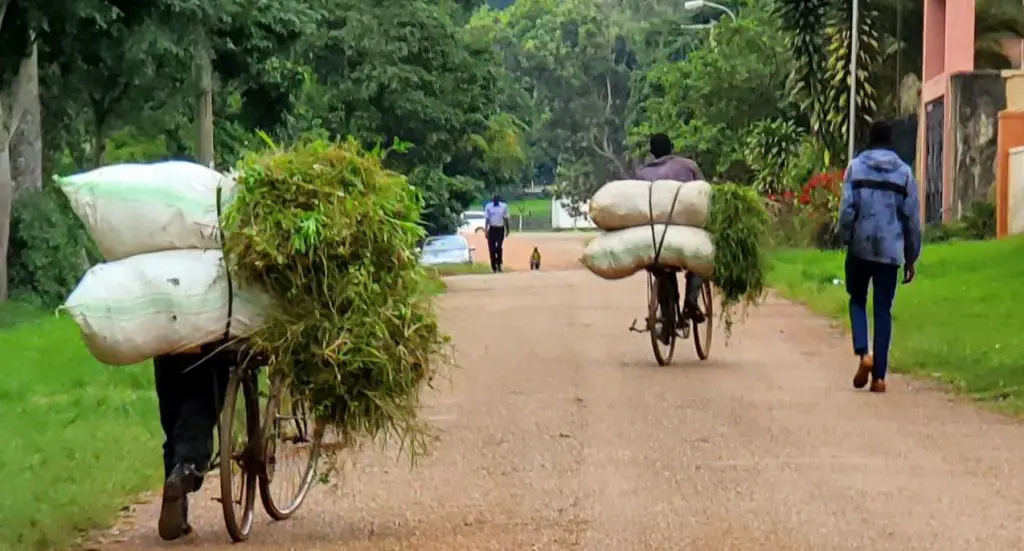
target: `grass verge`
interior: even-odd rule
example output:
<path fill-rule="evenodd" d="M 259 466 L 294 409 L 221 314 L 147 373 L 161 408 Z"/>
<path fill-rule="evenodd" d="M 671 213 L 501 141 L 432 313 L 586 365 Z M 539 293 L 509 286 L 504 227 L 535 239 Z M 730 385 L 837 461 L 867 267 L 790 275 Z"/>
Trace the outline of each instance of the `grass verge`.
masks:
<path fill-rule="evenodd" d="M 531 198 L 513 201 L 508 204 L 510 214 L 520 216 L 518 215 L 541 217 L 550 217 L 552 209 L 552 198 Z"/>
<path fill-rule="evenodd" d="M 1015 413 L 1024 413 L 1024 370 L 1020 369 L 1020 359 L 1024 354 L 1024 304 L 1013 301 L 1014 291 L 1024 279 L 1024 238 L 993 241 L 946 243 L 926 246 L 917 269 L 917 278 L 912 284 L 898 288 L 894 309 L 894 337 L 891 350 L 892 365 L 895 370 L 940 380 L 977 399 L 992 403 L 999 409 Z M 843 257 L 842 253 L 801 250 L 776 252 L 773 256 L 769 283 L 786 297 L 805 303 L 814 311 L 845 321 L 847 297 L 843 283 Z"/>
<path fill-rule="evenodd" d="M 18 325 L 40 320 L 46 317 L 46 314 L 38 308 L 28 304 L 14 300 L 10 300 L 0 304 L 0 330 L 12 327 Z"/>
<path fill-rule="evenodd" d="M 425 268 L 428 274 L 432 277 L 431 288 L 431 292 L 436 295 L 443 294 L 448 287 L 442 278 L 448 276 L 474 274 L 492 274 L 491 270 L 489 266 L 476 263 L 472 264 L 445 264 L 429 266 Z"/>
<path fill-rule="evenodd" d="M 144 367 L 110 368 L 98 364 L 81 343 L 76 326 L 69 320 L 52 318 L 26 307 L 5 304 L 0 310 L 0 317 L 5 320 L 26 319 L 33 320 L 0 330 L 0 352 L 5 360 L 0 386 L 0 478 L 6 482 L 0 501 L 0 549 L 31 550 L 66 548 L 88 530 L 108 526 L 121 508 L 140 493 L 156 487 L 160 479 L 160 431 L 151 370 Z"/>
<path fill-rule="evenodd" d="M 490 266 L 478 263 L 471 264 L 444 264 L 429 266 L 425 267 L 428 272 L 436 277 L 441 277 L 457 275 L 478 274 L 492 274 Z"/>

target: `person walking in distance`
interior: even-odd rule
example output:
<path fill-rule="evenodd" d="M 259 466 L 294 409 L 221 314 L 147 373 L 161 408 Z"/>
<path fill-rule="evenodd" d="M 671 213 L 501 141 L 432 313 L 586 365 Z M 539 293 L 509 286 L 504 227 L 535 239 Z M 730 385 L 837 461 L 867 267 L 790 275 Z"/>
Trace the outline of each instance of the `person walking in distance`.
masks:
<path fill-rule="evenodd" d="M 652 182 L 656 180 L 673 180 L 681 182 L 689 182 L 704 179 L 704 175 L 696 162 L 691 159 L 674 155 L 673 151 L 674 145 L 668 136 L 661 132 L 650 137 L 650 154 L 654 159 L 638 169 L 636 173 L 637 179 Z M 686 272 L 686 289 L 682 306 L 682 316 L 698 323 L 702 323 L 706 320 L 697 303 L 702 287 L 702 279 L 694 273 Z M 681 323 L 676 312 L 671 312 L 666 301 L 662 301 L 661 318 L 666 321 L 660 339 L 667 344 L 675 325 Z M 675 272 L 659 271 L 654 276 L 666 281 L 675 303 L 679 303 L 678 279 Z"/>
<path fill-rule="evenodd" d="M 492 272 L 497 273 L 502 271 L 503 255 L 503 242 L 509 231 L 509 216 L 507 204 L 501 201 L 499 196 L 495 194 L 490 202 L 485 205 L 485 228 L 491 264 Z"/>
<path fill-rule="evenodd" d="M 870 392 L 884 392 L 892 327 L 891 310 L 898 284 L 899 266 L 904 265 L 903 285 L 911 283 L 915 276 L 915 265 L 921 253 L 922 241 L 919 195 L 912 169 L 894 151 L 891 125 L 883 121 L 876 121 L 870 126 L 868 147 L 851 161 L 844 177 L 839 223 L 839 230 L 846 246 L 845 274 L 854 353 L 860 358 L 853 382 L 855 388 L 864 388 L 870 382 Z M 867 297 L 869 285 L 872 289 L 874 333 L 872 348 L 868 347 Z"/>

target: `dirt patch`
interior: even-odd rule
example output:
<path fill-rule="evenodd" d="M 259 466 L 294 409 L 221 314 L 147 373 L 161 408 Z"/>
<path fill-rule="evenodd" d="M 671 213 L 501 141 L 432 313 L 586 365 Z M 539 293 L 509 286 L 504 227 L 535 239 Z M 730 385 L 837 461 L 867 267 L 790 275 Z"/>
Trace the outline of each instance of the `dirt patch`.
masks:
<path fill-rule="evenodd" d="M 161 543 L 154 532 L 159 502 L 138 507 L 137 518 L 96 548 L 111 551 L 203 550 L 208 551 L 498 551 L 537 549 L 548 551 L 758 551 L 939 551 L 1024 549 L 1024 540 L 1016 520 L 1024 514 L 1024 426 L 917 387 L 895 374 L 885 396 L 851 389 L 854 366 L 847 339 L 802 307 L 772 297 L 737 326 L 729 345 L 717 334 L 709 362 L 697 361 L 690 341 L 679 342 L 674 365 L 657 368 L 646 336 L 628 333 L 629 322 L 644 311 L 644 276 L 608 282 L 582 269 L 452 278 L 441 304 L 443 326 L 453 335 L 460 367 L 424 395 L 424 414 L 441 432 L 433 453 L 411 470 L 393 447 L 383 452 L 369 448 L 350 456 L 336 487 L 317 486 L 295 518 L 274 524 L 259 510 L 251 541 L 239 547 L 228 543 L 213 482 L 191 501 L 196 534 L 179 546 Z M 526 234 L 511 238 L 520 251 L 535 244 L 553 252 L 580 247 L 584 239 Z M 159 449 L 134 451 L 158 457 Z"/>

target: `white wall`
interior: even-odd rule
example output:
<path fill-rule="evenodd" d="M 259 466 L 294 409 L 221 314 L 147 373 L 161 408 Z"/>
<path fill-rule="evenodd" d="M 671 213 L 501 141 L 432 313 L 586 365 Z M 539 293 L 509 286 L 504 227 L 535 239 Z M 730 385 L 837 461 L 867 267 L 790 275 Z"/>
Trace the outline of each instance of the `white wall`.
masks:
<path fill-rule="evenodd" d="M 583 216 L 575 218 L 570 215 L 567 207 L 569 203 L 564 200 L 556 198 L 552 198 L 552 229 L 593 229 L 597 227 L 592 221 L 587 214 L 589 204 L 585 203 L 579 209 L 584 213 Z"/>
<path fill-rule="evenodd" d="M 1009 150 L 1008 191 L 1008 203 L 1007 207 L 1008 219 L 1008 231 L 1009 235 L 1024 233 L 1024 147 L 1016 147 Z"/>

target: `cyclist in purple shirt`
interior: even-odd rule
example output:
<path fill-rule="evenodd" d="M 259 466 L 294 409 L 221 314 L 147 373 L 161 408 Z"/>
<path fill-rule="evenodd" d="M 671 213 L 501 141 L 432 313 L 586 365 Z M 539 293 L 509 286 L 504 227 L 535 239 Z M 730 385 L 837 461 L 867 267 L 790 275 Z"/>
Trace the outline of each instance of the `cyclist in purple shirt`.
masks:
<path fill-rule="evenodd" d="M 703 180 L 704 176 L 697 163 L 690 159 L 672 154 L 674 146 L 668 135 L 658 133 L 650 137 L 650 153 L 655 159 L 640 167 L 635 174 L 637 179 L 649 181 L 662 180 L 672 180 L 683 182 Z M 705 321 L 697 302 L 702 286 L 702 279 L 694 273 L 686 272 L 686 291 L 682 306 L 683 310 L 682 315 L 696 323 L 701 323 Z M 659 272 L 654 276 L 663 278 L 668 282 L 677 304 L 679 299 L 678 280 L 675 272 Z M 676 320 L 676 313 L 663 310 L 662 320 Z M 667 328 L 661 339 L 667 343 L 672 328 Z"/>

